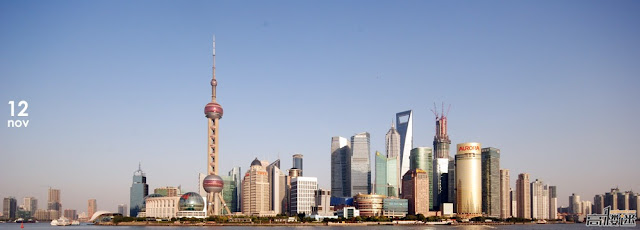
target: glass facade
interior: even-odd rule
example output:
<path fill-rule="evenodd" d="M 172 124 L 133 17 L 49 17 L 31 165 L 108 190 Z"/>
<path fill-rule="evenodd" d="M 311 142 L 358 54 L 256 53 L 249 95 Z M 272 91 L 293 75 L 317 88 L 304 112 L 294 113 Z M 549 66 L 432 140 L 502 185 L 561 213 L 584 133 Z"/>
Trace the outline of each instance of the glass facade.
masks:
<path fill-rule="evenodd" d="M 182 195 L 179 200 L 178 206 L 178 210 L 181 211 L 203 211 L 205 206 L 204 199 L 198 194 L 194 192 L 190 192 Z"/>
<path fill-rule="evenodd" d="M 384 200 L 383 198 L 383 215 L 386 216 L 394 216 L 403 217 L 407 215 L 408 211 L 408 206 L 409 204 L 407 199 L 406 199 L 385 198 Z"/>
<path fill-rule="evenodd" d="M 300 176 L 303 176 L 303 155 L 301 154 L 296 154 L 294 155 L 293 156 L 293 168 L 295 168 L 300 169 Z M 279 165 L 278 167 L 280 168 Z"/>
<path fill-rule="evenodd" d="M 482 175 L 482 212 L 486 214 L 490 217 L 500 217 L 500 169 L 499 165 L 500 157 L 500 149 L 489 147 L 487 148 L 482 148 L 481 153 Z"/>
<path fill-rule="evenodd" d="M 431 147 L 418 147 L 411 150 L 410 155 L 410 170 L 417 169 L 421 169 L 427 172 L 427 175 L 431 177 L 433 174 L 433 163 L 432 165 L 433 157 L 433 151 Z M 429 210 L 434 210 L 434 202 L 433 197 L 434 199 L 433 190 L 433 181 L 430 177 L 429 182 Z"/>
<path fill-rule="evenodd" d="M 380 153 L 376 151 L 375 163 L 376 167 L 375 182 L 375 193 L 381 195 L 389 196 L 393 196 L 397 197 L 399 192 L 399 188 L 397 180 L 397 158 L 388 158 L 384 156 Z"/>
<path fill-rule="evenodd" d="M 410 151 L 413 147 L 413 127 L 412 122 L 413 118 L 412 113 L 412 109 L 407 111 L 397 113 L 396 116 L 397 130 L 400 135 L 400 175 L 404 175 L 409 169 L 409 159 Z"/>
<path fill-rule="evenodd" d="M 349 196 L 354 196 L 358 194 L 369 194 L 371 191 L 371 179 L 370 156 L 370 135 L 367 131 L 362 133 L 359 133 L 351 137 L 352 154 L 350 163 L 351 173 L 351 180 L 350 178 L 351 186 L 351 195 Z"/>
<path fill-rule="evenodd" d="M 130 217 L 137 217 L 138 213 L 144 208 L 144 199 L 148 194 L 148 186 L 146 183 L 146 176 L 144 172 L 140 168 L 134 172 L 132 185 L 130 188 Z"/>
<path fill-rule="evenodd" d="M 350 174 L 350 163 L 349 165 L 351 150 L 350 142 L 346 138 L 337 136 L 332 138 L 331 143 L 331 192 L 334 197 L 351 197 L 350 182 L 351 177 Z"/>
<path fill-rule="evenodd" d="M 237 205 L 238 201 L 237 200 L 237 192 L 238 188 L 236 186 L 237 184 L 235 178 L 231 176 L 221 176 L 222 180 L 223 178 L 224 185 L 222 193 L 223 198 L 227 206 L 231 211 L 232 212 L 238 212 Z M 222 211 L 221 213 L 224 215 L 228 214 L 224 208 L 225 207 L 221 207 Z"/>

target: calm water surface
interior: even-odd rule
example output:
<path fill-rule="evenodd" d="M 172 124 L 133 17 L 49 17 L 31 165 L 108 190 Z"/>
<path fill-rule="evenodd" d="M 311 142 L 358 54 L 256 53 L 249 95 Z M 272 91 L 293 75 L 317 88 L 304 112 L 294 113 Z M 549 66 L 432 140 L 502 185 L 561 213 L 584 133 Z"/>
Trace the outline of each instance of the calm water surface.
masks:
<path fill-rule="evenodd" d="M 389 230 L 393 229 L 412 230 L 490 230 L 494 229 L 499 230 L 540 230 L 563 229 L 573 230 L 582 229 L 588 229 L 592 230 L 599 229 L 616 229 L 620 230 L 631 229 L 640 229 L 640 225 L 633 228 L 625 227 L 621 228 L 603 227 L 587 227 L 583 224 L 556 224 L 534 225 L 507 225 L 485 226 L 422 226 L 336 226 L 330 227 L 326 226 L 320 227 L 248 227 L 238 226 L 212 227 L 182 227 L 160 226 L 149 227 L 141 226 L 95 226 L 91 225 L 69 226 L 62 227 L 56 226 L 52 226 L 48 223 L 29 223 L 24 225 L 26 230 L 31 229 L 35 229 L 42 230 L 46 229 L 63 230 L 124 230 L 135 229 L 139 230 L 143 229 L 186 230 L 211 229 L 236 230 L 245 229 L 259 229 L 280 230 L 307 229 L 342 230 Z M 16 230 L 20 229 L 20 224 L 10 223 L 0 223 L 0 230 L 7 230 L 12 229 Z"/>

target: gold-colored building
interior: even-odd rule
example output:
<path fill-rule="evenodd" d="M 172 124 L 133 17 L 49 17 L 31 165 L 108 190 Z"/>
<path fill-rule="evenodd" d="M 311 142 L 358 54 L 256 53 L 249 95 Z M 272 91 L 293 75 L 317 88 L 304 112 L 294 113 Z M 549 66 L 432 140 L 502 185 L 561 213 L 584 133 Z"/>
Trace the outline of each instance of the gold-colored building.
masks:
<path fill-rule="evenodd" d="M 470 218 L 478 216 L 482 216 L 482 204 L 481 151 L 481 143 L 469 142 L 471 143 L 462 143 L 457 145 L 457 153 L 455 157 L 455 172 L 456 198 L 457 208 L 456 212 L 458 216 L 465 218 Z"/>
<path fill-rule="evenodd" d="M 371 216 L 383 216 L 383 200 L 387 197 L 383 195 L 373 194 L 358 194 L 354 196 L 354 203 L 356 207 L 360 212 L 360 215 L 368 217 Z"/>

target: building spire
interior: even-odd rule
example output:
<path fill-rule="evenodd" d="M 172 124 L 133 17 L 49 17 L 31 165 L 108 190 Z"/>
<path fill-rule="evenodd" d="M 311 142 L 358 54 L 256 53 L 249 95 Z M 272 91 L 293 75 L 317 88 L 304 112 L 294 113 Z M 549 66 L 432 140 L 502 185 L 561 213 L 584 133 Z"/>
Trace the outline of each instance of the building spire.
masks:
<path fill-rule="evenodd" d="M 212 78 L 211 82 L 212 88 L 212 102 L 215 102 L 216 100 L 216 91 L 217 81 L 215 77 L 215 35 L 213 35 L 212 52 L 213 59 L 212 60 Z"/>

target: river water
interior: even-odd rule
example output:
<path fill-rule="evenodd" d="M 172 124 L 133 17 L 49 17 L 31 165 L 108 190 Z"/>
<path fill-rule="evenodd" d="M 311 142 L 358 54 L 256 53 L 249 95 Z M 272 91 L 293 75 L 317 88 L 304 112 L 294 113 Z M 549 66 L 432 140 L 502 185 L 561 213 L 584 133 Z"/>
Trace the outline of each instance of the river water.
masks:
<path fill-rule="evenodd" d="M 490 225 L 485 226 L 481 225 L 468 226 L 417 226 L 413 225 L 409 226 L 319 226 L 289 227 L 257 226 L 253 227 L 239 226 L 196 226 L 192 227 L 176 226 L 105 226 L 84 225 L 76 226 L 63 226 L 65 227 L 52 226 L 48 223 L 26 223 L 24 230 L 32 229 L 41 230 L 49 229 L 70 230 L 126 230 L 133 229 L 141 230 L 146 229 L 173 230 L 186 230 L 209 229 L 235 230 L 248 229 L 288 230 L 310 229 L 314 228 L 328 230 L 389 230 L 393 229 L 412 230 L 493 230 L 540 230 L 563 229 L 573 230 L 582 229 L 618 229 L 622 230 L 627 229 L 640 229 L 640 225 L 633 228 L 625 227 L 620 228 L 602 227 L 588 227 L 583 224 L 557 224 L 503 225 Z M 0 230 L 16 230 L 20 229 L 20 224 L 10 223 L 0 223 Z"/>

